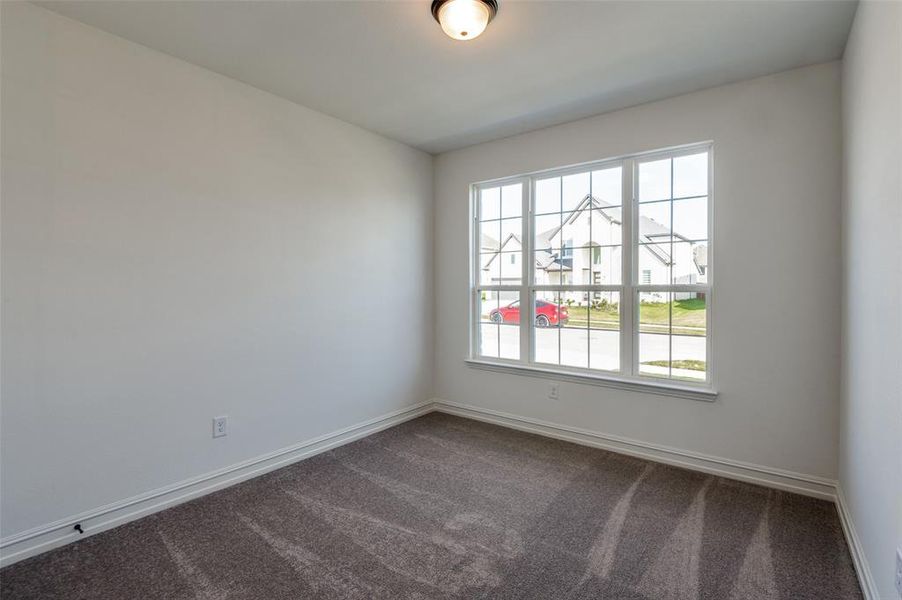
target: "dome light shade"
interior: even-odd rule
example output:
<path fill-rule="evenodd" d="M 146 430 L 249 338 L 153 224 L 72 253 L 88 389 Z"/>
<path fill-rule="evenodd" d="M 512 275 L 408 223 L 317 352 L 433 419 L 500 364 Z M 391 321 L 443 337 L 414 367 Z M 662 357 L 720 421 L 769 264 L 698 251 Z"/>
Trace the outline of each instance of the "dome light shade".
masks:
<path fill-rule="evenodd" d="M 497 0 L 433 0 L 431 8 L 433 16 L 448 36 L 457 40 L 469 40 L 478 37 L 485 29 L 497 12 Z"/>

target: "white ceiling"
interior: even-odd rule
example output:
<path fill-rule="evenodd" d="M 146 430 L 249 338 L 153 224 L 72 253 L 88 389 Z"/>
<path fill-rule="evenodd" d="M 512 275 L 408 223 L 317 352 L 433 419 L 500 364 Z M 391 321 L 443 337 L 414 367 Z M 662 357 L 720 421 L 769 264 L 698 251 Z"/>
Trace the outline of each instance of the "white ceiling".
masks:
<path fill-rule="evenodd" d="M 65 0 L 38 3 L 44 7 L 432 153 L 436 153 L 645 102 L 840 57 L 855 11 L 855 1 L 764 0 L 584 2 L 500 0 L 499 14 L 479 39 L 459 43 L 445 36 L 430 15 L 430 0 L 289 2 Z"/>

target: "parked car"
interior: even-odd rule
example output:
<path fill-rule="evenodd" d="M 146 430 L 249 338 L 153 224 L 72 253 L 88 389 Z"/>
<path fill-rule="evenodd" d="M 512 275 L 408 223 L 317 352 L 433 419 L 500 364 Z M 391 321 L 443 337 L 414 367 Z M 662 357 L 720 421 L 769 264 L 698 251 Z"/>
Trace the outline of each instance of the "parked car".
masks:
<path fill-rule="evenodd" d="M 567 307 L 548 302 L 541 300 L 537 300 L 535 306 L 535 324 L 539 327 L 559 326 L 567 323 L 569 318 Z M 513 323 L 515 324 L 520 322 L 520 302 L 516 301 L 506 306 L 494 309 L 489 313 L 489 317 L 492 322 L 499 323 Z"/>

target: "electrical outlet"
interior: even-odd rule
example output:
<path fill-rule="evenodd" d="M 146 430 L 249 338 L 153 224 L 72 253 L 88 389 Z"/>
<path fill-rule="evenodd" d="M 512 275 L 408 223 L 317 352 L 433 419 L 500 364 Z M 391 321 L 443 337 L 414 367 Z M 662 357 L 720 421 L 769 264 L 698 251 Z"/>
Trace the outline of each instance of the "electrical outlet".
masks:
<path fill-rule="evenodd" d="M 548 390 L 548 399 L 555 400 L 559 399 L 559 383 L 550 383 Z"/>
<path fill-rule="evenodd" d="M 902 597 L 902 547 L 897 548 L 895 564 L 895 586 L 898 594 Z"/>
<path fill-rule="evenodd" d="M 213 417 L 213 436 L 214 438 L 226 436 L 228 432 L 228 416 L 221 416 L 219 417 Z"/>

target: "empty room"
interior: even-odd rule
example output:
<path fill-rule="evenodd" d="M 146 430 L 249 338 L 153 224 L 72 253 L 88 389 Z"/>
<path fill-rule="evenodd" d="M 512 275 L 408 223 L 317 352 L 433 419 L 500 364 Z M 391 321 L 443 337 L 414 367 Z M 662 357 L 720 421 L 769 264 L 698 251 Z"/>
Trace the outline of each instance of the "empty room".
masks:
<path fill-rule="evenodd" d="M 0 0 L 0 596 L 4 600 L 554 599 L 597 600 L 902 600 L 902 0 Z"/>

